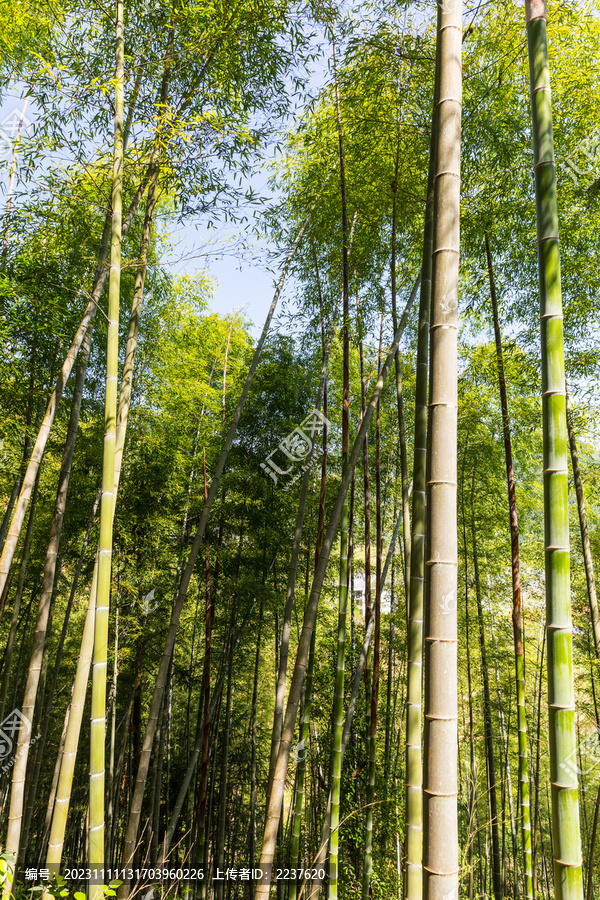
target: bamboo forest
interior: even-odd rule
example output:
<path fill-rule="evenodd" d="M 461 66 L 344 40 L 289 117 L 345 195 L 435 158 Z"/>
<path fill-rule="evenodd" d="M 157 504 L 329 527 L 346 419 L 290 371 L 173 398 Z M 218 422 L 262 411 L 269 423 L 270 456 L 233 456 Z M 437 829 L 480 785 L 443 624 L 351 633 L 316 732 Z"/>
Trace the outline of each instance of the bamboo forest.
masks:
<path fill-rule="evenodd" d="M 0 5 L 0 884 L 2 900 L 600 900 L 600 616 L 595 577 L 600 560 L 600 9 L 591 0 L 344 0 L 13 0 Z"/>

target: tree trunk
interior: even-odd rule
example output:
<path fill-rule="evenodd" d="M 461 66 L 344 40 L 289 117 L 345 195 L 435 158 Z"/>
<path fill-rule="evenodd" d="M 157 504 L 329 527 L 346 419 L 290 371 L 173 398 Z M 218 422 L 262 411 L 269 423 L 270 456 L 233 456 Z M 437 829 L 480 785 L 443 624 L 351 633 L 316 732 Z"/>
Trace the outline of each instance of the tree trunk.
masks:
<path fill-rule="evenodd" d="M 43 658 L 55 588 L 57 557 L 61 538 L 79 418 L 84 383 L 91 346 L 91 329 L 87 330 L 78 367 L 65 445 L 63 453 L 46 557 L 36 623 L 22 710 L 23 715 L 33 724 L 39 689 Z M 26 776 L 31 733 L 19 734 L 19 754 L 16 759 L 12 777 L 10 814 L 10 851 L 18 856 L 21 839 L 22 824 L 26 793 Z M 25 840 L 28 832 L 28 821 L 26 821 Z M 9 837 L 7 833 L 7 848 L 9 844 Z M 35 506 L 32 501 L 32 513 Z"/>
<path fill-rule="evenodd" d="M 311 430 L 311 446 L 304 464 L 304 473 L 302 479 L 289 566 L 282 626 L 282 632 L 277 663 L 277 675 L 276 694 L 267 784 L 267 796 L 269 795 L 278 751 L 283 719 L 290 638 L 298 564 L 301 547 L 301 541 L 314 451 L 316 444 L 317 424 L 314 420 Z M 324 321 L 322 320 L 323 359 L 320 380 L 313 409 L 319 410 L 324 394 L 330 353 L 334 335 L 333 332 L 329 346 L 325 348 Z M 328 427 L 324 421 L 323 428 Z M 328 413 L 324 410 L 325 419 Z"/>
<path fill-rule="evenodd" d="M 534 690 L 534 726 L 537 730 L 536 736 L 535 769 L 534 785 L 535 791 L 535 800 L 533 830 L 533 844 L 532 848 L 533 862 L 534 897 L 537 897 L 538 878 L 537 863 L 537 844 L 541 826 L 540 825 L 539 780 L 541 742 L 540 738 L 541 726 L 541 707 L 543 666 L 546 641 L 546 631 L 542 623 L 540 630 L 540 636 L 538 644 L 538 657 L 535 676 L 536 680 L 536 693 Z M 535 725 L 536 719 L 536 698 L 537 700 L 537 725 Z"/>
<path fill-rule="evenodd" d="M 352 689 L 345 718 L 342 740 L 342 766 L 350 737 L 353 720 L 360 684 L 363 678 L 368 654 L 375 624 L 375 618 L 372 616 L 366 630 L 353 682 Z M 326 811 L 323 823 L 320 842 L 316 857 L 310 863 L 311 867 L 318 869 L 323 868 L 326 861 L 330 830 L 331 826 L 330 822 L 331 802 L 332 795 L 330 790 L 328 796 Z M 312 881 L 309 897 L 309 900 L 317 900 L 322 882 L 318 877 Z"/>
<path fill-rule="evenodd" d="M 594 857 L 595 853 L 596 839 L 600 809 L 600 787 L 599 785 L 594 810 L 594 816 L 592 830 L 589 845 L 588 874 L 587 885 L 587 895 L 586 900 L 593 900 Z"/>
<path fill-rule="evenodd" d="M 194 772 L 202 749 L 203 735 L 203 728 L 199 728 L 196 742 L 185 773 L 162 844 L 160 865 L 164 866 L 168 856 L 175 831 L 184 802 L 189 790 Z M 210 702 L 209 719 L 209 731 L 213 726 L 227 673 L 227 666 L 221 673 L 213 692 Z M 248 623 L 256 602 L 254 599 L 235 638 L 231 655 L 232 661 L 238 648 Z M 207 809 L 205 829 L 205 834 L 208 828 L 209 814 L 209 804 L 207 801 Z M 203 849 L 200 845 L 200 854 Z"/>
<path fill-rule="evenodd" d="M 464 573 L 465 585 L 465 636 L 467 667 L 467 678 L 469 721 L 469 776 L 467 780 L 470 789 L 468 797 L 469 825 L 467 834 L 469 887 L 468 892 L 469 900 L 473 900 L 474 892 L 474 841 L 476 833 L 479 841 L 479 863 L 481 868 L 481 849 L 479 828 L 475 826 L 475 820 L 478 816 L 477 809 L 477 773 L 474 732 L 473 696 L 470 644 L 469 586 L 468 569 L 468 551 L 466 525 L 466 513 L 464 501 L 464 465 L 467 457 L 463 457 L 461 479 L 461 503 L 463 534 Z"/>

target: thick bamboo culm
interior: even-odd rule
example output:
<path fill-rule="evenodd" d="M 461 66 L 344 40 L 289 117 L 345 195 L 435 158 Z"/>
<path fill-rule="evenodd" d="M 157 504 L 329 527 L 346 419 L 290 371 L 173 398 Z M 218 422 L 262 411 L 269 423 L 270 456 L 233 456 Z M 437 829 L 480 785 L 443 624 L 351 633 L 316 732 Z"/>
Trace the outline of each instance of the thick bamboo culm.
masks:
<path fill-rule="evenodd" d="M 425 616 L 425 675 L 423 803 L 423 895 L 426 900 L 447 900 L 458 895 L 459 870 L 457 804 L 457 386 L 458 284 L 460 238 L 460 152 L 462 93 L 462 2 L 441 6 L 438 21 L 439 60 L 438 139 L 434 186 L 434 219 L 430 359 L 427 520 L 427 574 Z"/>

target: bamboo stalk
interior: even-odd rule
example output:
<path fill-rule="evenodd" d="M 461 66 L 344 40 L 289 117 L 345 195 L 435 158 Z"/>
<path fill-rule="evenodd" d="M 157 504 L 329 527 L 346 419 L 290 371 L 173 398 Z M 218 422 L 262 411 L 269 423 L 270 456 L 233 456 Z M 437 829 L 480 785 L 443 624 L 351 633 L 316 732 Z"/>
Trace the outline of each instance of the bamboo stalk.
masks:
<path fill-rule="evenodd" d="M 116 51 L 113 177 L 112 184 L 112 217 L 108 311 L 108 322 L 102 492 L 100 507 L 100 533 L 98 549 L 98 568 L 94 626 L 94 646 L 92 666 L 92 684 L 90 750 L 89 840 L 89 865 L 101 868 L 105 859 L 105 746 L 108 633 L 111 587 L 113 524 L 115 504 L 115 452 L 116 438 L 119 318 L 121 266 L 123 167 L 124 46 L 123 0 L 116 0 L 115 44 Z M 101 887 L 90 886 L 88 893 L 90 899 L 103 896 Z"/>
<path fill-rule="evenodd" d="M 462 37 L 462 2 L 440 6 L 438 36 L 440 63 L 438 114 L 438 147 L 434 188 L 434 224 L 430 350 L 431 366 L 429 402 L 427 524 L 427 551 L 428 579 L 425 612 L 425 703 L 423 817 L 424 825 L 423 860 L 423 893 L 425 900 L 441 900 L 458 894 L 459 872 L 457 806 L 457 534 L 456 492 L 458 270 L 460 246 L 460 152 L 462 89 L 461 55 Z"/>
<path fill-rule="evenodd" d="M 375 464 L 376 486 L 376 566 L 375 617 L 373 647 L 373 672 L 371 688 L 371 707 L 370 711 L 367 774 L 365 843 L 362 891 L 363 900 L 368 900 L 371 887 L 373 860 L 374 801 L 375 789 L 377 719 L 380 673 L 381 594 L 383 586 L 382 581 L 382 529 L 381 506 L 381 407 L 380 400 L 377 405 L 376 418 L 376 457 Z M 383 330 L 383 314 L 382 312 L 379 342 L 379 376 Z M 395 359 L 398 365 L 398 352 Z"/>
<path fill-rule="evenodd" d="M 341 793 L 342 753 L 342 739 L 344 716 L 345 652 L 348 585 L 348 560 L 349 498 L 345 492 L 341 514 L 338 605 L 337 650 L 332 726 L 331 786 L 331 827 L 329 845 L 329 867 L 328 900 L 336 900 L 338 893 L 339 861 L 339 836 Z M 340 170 L 343 304 L 343 387 L 342 410 L 342 479 L 348 466 L 349 447 L 349 245 L 344 147 L 339 86 L 336 61 L 335 42 L 332 35 L 332 43 Z"/>
<path fill-rule="evenodd" d="M 544 500 L 546 583 L 546 609 L 550 770 L 552 805 L 552 824 L 555 892 L 557 900 L 583 900 L 581 845 L 577 778 L 571 611 L 569 581 L 569 541 L 565 381 L 563 347 L 563 319 L 560 280 L 560 266 L 555 166 L 554 162 L 551 97 L 547 37 L 547 10 L 545 0 L 525 0 L 529 60 L 537 221 L 537 238 L 540 291 L 544 465 Z"/>
<path fill-rule="evenodd" d="M 429 344 L 430 309 L 432 292 L 432 267 L 434 188 L 437 145 L 437 112 L 439 69 L 439 49 L 436 53 L 436 69 L 431 127 L 427 195 L 424 226 L 416 368 L 412 515 L 410 579 L 407 609 L 407 677 L 405 815 L 405 836 L 404 895 L 407 900 L 421 900 L 423 888 L 422 855 L 423 851 L 422 744 L 423 614 L 424 606 L 425 566 L 426 493 Z"/>
<path fill-rule="evenodd" d="M 574 484 L 576 492 L 580 530 L 591 618 L 593 629 L 595 652 L 597 659 L 600 655 L 600 621 L 593 563 L 590 543 L 584 492 L 575 433 L 573 425 L 572 412 L 569 394 L 566 392 L 566 417 Z"/>
<path fill-rule="evenodd" d="M 46 865 L 58 866 L 62 858 L 67 818 L 70 801 L 77 750 L 85 701 L 94 637 L 94 611 L 96 601 L 98 560 L 96 559 L 90 592 L 91 613 L 89 605 L 84 626 L 75 677 L 73 698 L 70 710 L 66 741 L 57 790 L 56 802 L 52 820 Z M 159 167 L 155 164 L 149 186 L 143 229 L 139 264 L 137 269 L 120 390 L 116 424 L 114 492 L 116 497 L 119 485 L 130 404 L 133 376 L 150 238 L 154 210 Z"/>
<path fill-rule="evenodd" d="M 316 629 L 312 635 L 305 684 L 304 705 L 299 746 L 304 749 L 298 763 L 296 787 L 296 797 L 294 815 L 294 828 L 290 855 L 292 868 L 300 868 L 300 845 L 305 784 L 307 750 L 310 740 L 310 723 L 312 707 L 313 683 L 316 634 Z M 325 338 L 325 327 L 322 298 L 319 286 L 322 352 L 324 371 L 323 398 L 323 411 L 324 419 L 322 439 L 322 451 L 318 514 L 314 564 L 316 569 L 320 553 L 323 536 L 326 490 L 328 438 L 327 419 L 328 409 L 327 374 L 325 367 L 328 359 Z M 290 884 L 289 900 L 296 900 L 298 887 L 296 879 Z M 308 598 L 308 570 L 306 592 Z M 350 517 L 352 524 L 352 513 Z"/>

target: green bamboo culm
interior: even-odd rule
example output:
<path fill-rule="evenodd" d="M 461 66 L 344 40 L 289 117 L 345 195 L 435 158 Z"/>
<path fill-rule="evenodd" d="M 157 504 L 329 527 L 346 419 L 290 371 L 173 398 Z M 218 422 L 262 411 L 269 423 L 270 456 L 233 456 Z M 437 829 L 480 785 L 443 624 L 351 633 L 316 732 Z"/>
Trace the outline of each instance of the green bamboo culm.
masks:
<path fill-rule="evenodd" d="M 306 762 L 310 737 L 310 722 L 312 702 L 315 644 L 316 632 L 313 631 L 306 677 L 304 707 L 303 716 L 298 747 L 298 765 L 296 777 L 296 785 L 292 836 L 290 844 L 290 855 L 291 869 L 300 868 L 300 861 L 302 822 L 305 788 Z M 296 900 L 298 893 L 298 882 L 294 880 L 290 882 L 289 895 L 289 900 Z"/>
<path fill-rule="evenodd" d="M 382 570 L 381 460 L 381 405 L 378 401 L 376 417 L 376 461 L 375 465 L 376 497 L 376 587 L 374 617 L 373 662 L 370 704 L 371 708 L 367 726 L 368 742 L 366 808 L 365 844 L 362 891 L 362 900 L 368 900 L 372 892 L 373 857 L 374 814 L 377 736 L 377 719 L 380 673 L 381 596 L 383 587 Z M 379 360 L 381 356 L 383 317 L 379 343 Z M 380 375 L 380 363 L 377 374 Z"/>
<path fill-rule="evenodd" d="M 547 6 L 545 0 L 526 0 L 525 8 L 529 59 L 536 202 L 538 260 L 540 290 L 542 375 L 546 612 L 550 764 L 555 900 L 582 900 L 583 890 L 576 754 L 576 730 L 573 675 L 570 593 L 566 408 L 557 198 L 553 143 L 552 112 L 547 37 Z"/>
<path fill-rule="evenodd" d="M 112 191 L 112 218 L 108 310 L 107 358 L 101 507 L 100 512 L 100 533 L 98 553 L 98 576 L 94 622 L 94 645 L 92 675 L 92 696 L 90 748 L 89 847 L 89 863 L 91 867 L 101 867 L 105 860 L 105 843 L 104 838 L 106 684 L 108 632 L 111 579 L 112 543 L 115 481 L 115 460 L 118 360 L 118 344 L 121 256 L 123 161 L 124 55 L 123 12 L 123 0 L 116 0 L 116 47 L 114 145 Z M 89 898 L 102 896 L 102 887 L 90 885 Z"/>
<path fill-rule="evenodd" d="M 436 55 L 436 73 L 432 113 L 427 193 L 424 228 L 416 367 L 415 412 L 411 549 L 408 614 L 407 619 L 407 711 L 406 744 L 405 833 L 404 896 L 408 900 L 422 900 L 423 809 L 422 792 L 422 701 L 423 623 L 425 570 L 425 540 L 428 368 L 429 356 L 429 326 L 432 282 L 433 214 L 433 193 L 435 169 L 438 64 Z"/>
<path fill-rule="evenodd" d="M 348 583 L 348 557 L 349 503 L 346 495 L 341 516 L 340 539 L 339 599 L 336 672 L 334 694 L 331 781 L 331 811 L 330 824 L 328 900 L 336 900 L 338 892 L 339 848 L 339 830 L 341 794 L 342 745 L 344 718 L 345 650 Z M 348 463 L 348 450 L 344 450 L 342 456 L 342 479 Z"/>
<path fill-rule="evenodd" d="M 346 492 L 342 508 L 340 527 L 340 553 L 337 651 L 332 730 L 331 779 L 331 812 L 330 823 L 328 900 L 336 900 L 338 893 L 339 843 L 339 829 L 341 798 L 342 744 L 344 720 L 345 652 L 348 582 L 349 497 Z M 342 121 L 335 49 L 335 42 L 332 38 L 336 106 L 339 144 L 342 250 L 343 312 L 343 390 L 342 413 L 342 481 L 347 471 L 349 454 L 349 243 Z"/>

